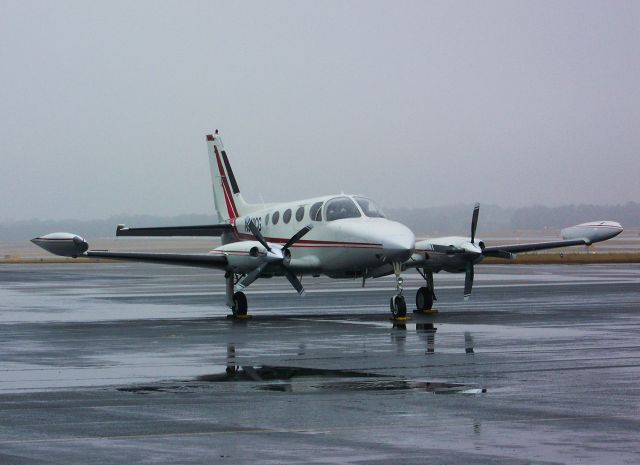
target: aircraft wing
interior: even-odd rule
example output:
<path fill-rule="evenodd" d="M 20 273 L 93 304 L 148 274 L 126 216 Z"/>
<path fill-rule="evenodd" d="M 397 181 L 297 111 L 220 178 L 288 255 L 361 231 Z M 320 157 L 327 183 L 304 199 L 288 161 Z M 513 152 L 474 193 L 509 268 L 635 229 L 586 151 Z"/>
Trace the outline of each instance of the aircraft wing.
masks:
<path fill-rule="evenodd" d="M 226 256 L 219 254 L 191 254 L 169 253 L 125 252 L 115 252 L 96 250 L 90 250 L 79 256 L 91 258 L 102 258 L 115 260 L 134 261 L 174 265 L 211 268 L 221 269 L 225 269 L 228 263 Z"/>
<path fill-rule="evenodd" d="M 577 225 L 566 228 L 561 231 L 562 240 L 491 246 L 485 246 L 483 242 L 473 243 L 470 238 L 455 236 L 429 239 L 416 242 L 414 255 L 403 265 L 407 267 L 428 267 L 438 271 L 443 269 L 453 272 L 462 272 L 469 268 L 469 264 L 483 257 L 492 257 L 504 259 L 513 259 L 517 253 L 591 244 L 607 240 L 618 235 L 624 230 L 619 223 L 611 221 L 597 221 Z"/>
<path fill-rule="evenodd" d="M 542 242 L 493 246 L 488 247 L 481 241 L 475 242 L 475 231 L 477 220 L 478 205 L 476 205 L 472 220 L 471 237 L 452 236 L 419 241 L 415 245 L 415 252 L 402 266 L 406 268 L 422 268 L 424 276 L 428 283 L 428 287 L 433 291 L 432 273 L 443 270 L 454 273 L 465 273 L 464 296 L 467 300 L 471 294 L 474 278 L 474 265 L 479 262 L 485 257 L 494 257 L 504 259 L 513 259 L 516 253 L 582 245 L 589 245 L 615 237 L 624 230 L 619 223 L 611 221 L 599 221 L 580 224 L 566 228 L 561 231 L 562 240 Z M 376 271 L 374 277 L 392 273 L 391 265 Z"/>
<path fill-rule="evenodd" d="M 532 243 L 516 244 L 497 246 L 485 247 L 482 251 L 482 255 L 490 257 L 507 258 L 511 258 L 507 255 L 517 253 L 542 250 L 572 246 L 581 245 L 590 245 L 592 242 L 585 238 L 582 239 L 566 240 Z"/>
<path fill-rule="evenodd" d="M 560 234 L 564 240 L 543 242 L 518 244 L 486 247 L 482 249 L 483 256 L 492 256 L 502 258 L 508 258 L 509 254 L 580 245 L 589 245 L 609 239 L 616 236 L 622 232 L 623 228 L 619 223 L 611 221 L 596 221 L 598 222 L 585 223 L 563 229 Z"/>
<path fill-rule="evenodd" d="M 32 239 L 34 244 L 56 255 L 75 258 L 79 257 L 146 262 L 220 269 L 226 269 L 228 262 L 227 257 L 220 253 L 206 253 L 194 254 L 172 253 L 130 252 L 113 252 L 105 250 L 88 250 L 90 245 L 81 237 L 71 233 L 54 233 Z"/>
<path fill-rule="evenodd" d="M 191 236 L 201 236 L 216 237 L 220 236 L 225 232 L 234 230 L 232 224 L 216 224 L 214 225 L 176 226 L 164 227 L 129 228 L 124 225 L 118 225 L 116 231 L 116 236 L 144 236 L 148 237 Z"/>

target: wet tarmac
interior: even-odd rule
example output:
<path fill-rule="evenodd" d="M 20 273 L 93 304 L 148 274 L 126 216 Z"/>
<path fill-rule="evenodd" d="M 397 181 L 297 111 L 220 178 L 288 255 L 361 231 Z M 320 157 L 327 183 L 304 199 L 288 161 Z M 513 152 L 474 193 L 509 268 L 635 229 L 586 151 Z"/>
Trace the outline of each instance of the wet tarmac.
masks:
<path fill-rule="evenodd" d="M 414 316 L 404 325 L 393 325 L 388 318 L 388 301 L 394 287 L 391 279 L 371 280 L 363 290 L 360 281 L 304 280 L 308 296 L 299 298 L 284 279 L 259 280 L 248 289 L 251 320 L 238 322 L 226 318 L 222 275 L 207 270 L 134 264 L 70 264 L 64 265 L 0 265 L 0 464 L 87 463 L 317 463 L 400 464 L 638 463 L 640 459 L 640 266 L 634 265 L 545 266 L 478 266 L 472 301 L 462 302 L 463 275 L 436 275 L 439 314 Z M 422 280 L 416 274 L 405 275 L 409 302 Z"/>

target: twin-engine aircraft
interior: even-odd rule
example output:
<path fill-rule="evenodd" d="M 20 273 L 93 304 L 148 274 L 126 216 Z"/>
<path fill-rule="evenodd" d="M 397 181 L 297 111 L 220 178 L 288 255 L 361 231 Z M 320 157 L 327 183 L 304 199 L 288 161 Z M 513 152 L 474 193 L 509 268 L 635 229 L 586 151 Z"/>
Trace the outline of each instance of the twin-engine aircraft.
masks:
<path fill-rule="evenodd" d="M 363 196 L 341 194 L 277 204 L 248 204 L 242 196 L 220 136 L 216 130 L 214 134 L 206 136 L 212 180 L 215 208 L 222 223 L 213 225 L 137 228 L 117 227 L 116 236 L 221 236 L 222 245 L 206 253 L 195 254 L 120 252 L 89 250 L 89 245 L 82 237 L 69 233 L 55 233 L 36 238 L 32 242 L 52 253 L 63 256 L 115 259 L 212 268 L 226 271 L 226 302 L 235 317 L 245 317 L 249 308 L 244 290 L 260 277 L 284 276 L 301 296 L 305 293 L 300 278 L 304 275 L 319 276 L 323 274 L 333 278 L 361 278 L 363 287 L 366 279 L 395 274 L 396 290 L 389 302 L 394 319 L 406 318 L 407 307 L 403 291 L 402 271 L 415 268 L 426 281 L 416 292 L 416 309 L 428 313 L 436 299 L 434 288 L 433 274 L 438 272 L 465 273 L 464 298 L 468 299 L 472 290 L 475 266 L 486 257 L 513 259 L 515 253 L 579 245 L 588 245 L 614 237 L 624 231 L 619 223 L 608 221 L 586 223 L 564 229 L 559 241 L 490 247 L 476 237 L 479 209 L 478 203 L 473 210 L 469 237 L 443 237 L 417 241 L 413 232 L 404 225 L 386 218 L 374 201 Z"/>

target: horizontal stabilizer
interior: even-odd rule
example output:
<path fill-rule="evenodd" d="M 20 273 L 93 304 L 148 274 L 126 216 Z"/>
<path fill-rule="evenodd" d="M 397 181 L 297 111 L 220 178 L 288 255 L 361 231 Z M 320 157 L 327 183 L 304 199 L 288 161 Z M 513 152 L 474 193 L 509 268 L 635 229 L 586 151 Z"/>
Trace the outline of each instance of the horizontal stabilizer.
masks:
<path fill-rule="evenodd" d="M 201 236 L 216 237 L 221 236 L 224 232 L 233 230 L 233 226 L 229 224 L 218 224 L 214 225 L 179 226 L 167 227 L 128 228 L 123 225 L 117 225 L 116 236 L 139 236 L 150 237 L 154 236 L 159 237 L 182 236 Z"/>

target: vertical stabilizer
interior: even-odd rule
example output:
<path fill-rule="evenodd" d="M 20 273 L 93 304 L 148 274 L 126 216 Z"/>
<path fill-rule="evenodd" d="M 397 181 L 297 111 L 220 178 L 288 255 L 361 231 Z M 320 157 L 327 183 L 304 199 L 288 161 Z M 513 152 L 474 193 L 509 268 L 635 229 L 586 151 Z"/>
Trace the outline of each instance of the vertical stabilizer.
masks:
<path fill-rule="evenodd" d="M 241 195 L 240 190 L 234 175 L 221 139 L 216 129 L 215 134 L 206 136 L 212 181 L 213 194 L 216 211 L 220 219 L 226 223 L 232 223 L 237 217 L 246 215 L 255 209 L 252 205 L 246 203 Z"/>

